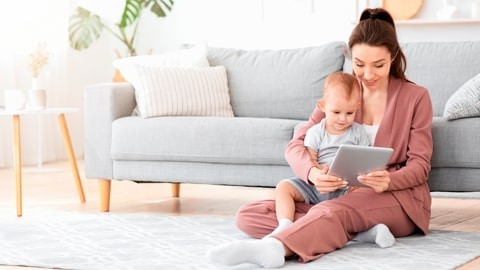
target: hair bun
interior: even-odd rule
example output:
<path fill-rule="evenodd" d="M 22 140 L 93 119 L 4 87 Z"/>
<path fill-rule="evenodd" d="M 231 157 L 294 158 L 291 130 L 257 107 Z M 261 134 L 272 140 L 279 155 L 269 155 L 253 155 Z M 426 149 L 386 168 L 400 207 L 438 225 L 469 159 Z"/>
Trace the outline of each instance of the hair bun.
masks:
<path fill-rule="evenodd" d="M 359 21 L 370 20 L 379 20 L 384 21 L 390 24 L 394 27 L 395 27 L 394 21 L 393 18 L 388 11 L 382 8 L 366 8 L 361 14 Z"/>

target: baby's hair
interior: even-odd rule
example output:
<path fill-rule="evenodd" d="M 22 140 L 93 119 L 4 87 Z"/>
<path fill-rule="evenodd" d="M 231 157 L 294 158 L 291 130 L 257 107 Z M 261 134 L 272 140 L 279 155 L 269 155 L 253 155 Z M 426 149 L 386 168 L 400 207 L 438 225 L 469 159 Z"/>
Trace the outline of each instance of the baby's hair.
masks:
<path fill-rule="evenodd" d="M 350 99 L 354 95 L 359 95 L 360 91 L 360 86 L 358 81 L 354 75 L 347 73 L 339 71 L 340 72 L 335 72 L 328 75 L 325 81 L 323 93 L 323 97 L 324 99 L 328 97 L 328 95 L 335 94 L 339 94 L 339 90 L 345 95 L 346 99 Z"/>

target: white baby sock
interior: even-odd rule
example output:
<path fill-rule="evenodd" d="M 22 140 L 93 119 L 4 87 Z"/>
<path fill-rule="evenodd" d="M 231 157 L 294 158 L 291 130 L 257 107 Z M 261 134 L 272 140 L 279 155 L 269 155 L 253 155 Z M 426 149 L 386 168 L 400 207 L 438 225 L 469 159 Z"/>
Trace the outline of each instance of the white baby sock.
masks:
<path fill-rule="evenodd" d="M 225 265 L 231 266 L 246 263 L 256 264 L 265 268 L 277 268 L 283 266 L 285 263 L 285 252 L 282 244 L 278 239 L 271 237 L 259 240 L 247 240 L 231 242 L 210 249 L 207 253 L 207 257 L 210 261 Z"/>
<path fill-rule="evenodd" d="M 279 224 L 277 228 L 269 234 L 265 236 L 264 237 L 264 238 L 269 237 L 279 232 L 284 230 L 292 225 L 293 223 L 290 219 L 284 218 L 279 221 Z"/>
<path fill-rule="evenodd" d="M 358 234 L 353 240 L 355 241 L 372 243 L 376 243 L 379 247 L 384 248 L 391 247 L 395 243 L 395 239 L 394 237 L 387 226 L 383 224 L 378 224 L 366 231 L 358 233 Z"/>

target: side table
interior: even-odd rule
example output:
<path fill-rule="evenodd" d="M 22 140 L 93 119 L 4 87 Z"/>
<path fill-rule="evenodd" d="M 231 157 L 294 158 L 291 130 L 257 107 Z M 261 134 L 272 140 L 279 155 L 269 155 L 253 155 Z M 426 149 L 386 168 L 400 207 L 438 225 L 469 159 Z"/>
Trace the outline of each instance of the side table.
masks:
<path fill-rule="evenodd" d="M 73 147 L 71 141 L 67 123 L 65 117 L 65 113 L 78 112 L 79 108 L 48 108 L 40 110 L 28 110 L 8 111 L 4 109 L 0 109 L 0 116 L 11 116 L 13 124 L 13 153 L 14 163 L 13 163 L 16 185 L 16 204 L 17 216 L 22 216 L 22 169 L 21 146 L 21 129 L 20 120 L 21 116 L 26 115 L 51 114 L 57 115 L 60 128 L 74 178 L 79 198 L 81 203 L 85 203 L 85 197 Z"/>

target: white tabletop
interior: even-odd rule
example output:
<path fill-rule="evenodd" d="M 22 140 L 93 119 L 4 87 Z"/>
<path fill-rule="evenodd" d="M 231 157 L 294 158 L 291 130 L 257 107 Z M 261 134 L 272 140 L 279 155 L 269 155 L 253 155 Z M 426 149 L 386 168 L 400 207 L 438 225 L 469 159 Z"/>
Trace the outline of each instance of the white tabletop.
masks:
<path fill-rule="evenodd" d="M 10 116 L 15 115 L 19 115 L 40 114 L 57 114 L 74 112 L 78 112 L 80 108 L 68 107 L 47 107 L 49 108 L 41 109 L 33 109 L 13 110 L 7 110 L 4 108 L 0 108 L 0 116 L 5 115 Z"/>

